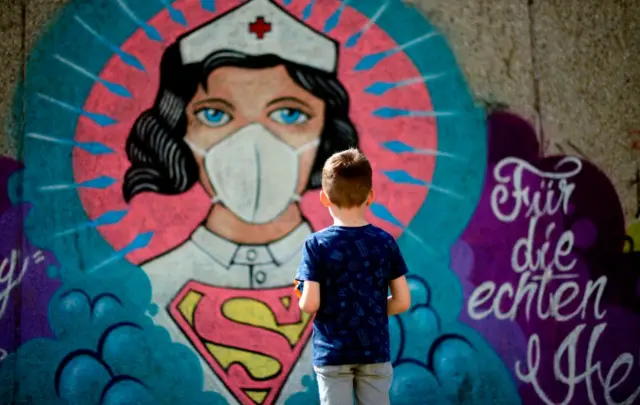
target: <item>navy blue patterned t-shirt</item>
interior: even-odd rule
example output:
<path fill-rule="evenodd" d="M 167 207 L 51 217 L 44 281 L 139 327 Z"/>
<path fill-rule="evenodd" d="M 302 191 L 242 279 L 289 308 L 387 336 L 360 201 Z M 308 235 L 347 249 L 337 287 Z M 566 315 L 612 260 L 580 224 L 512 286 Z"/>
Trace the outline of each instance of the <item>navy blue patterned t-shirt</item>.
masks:
<path fill-rule="evenodd" d="M 332 226 L 309 236 L 304 245 L 302 260 L 295 278 L 301 281 L 317 281 L 320 285 L 320 307 L 316 314 L 313 326 L 313 366 L 381 363 L 390 361 L 387 304 L 389 281 L 407 274 L 407 268 L 394 238 L 383 230 L 372 225 L 357 227 Z"/>

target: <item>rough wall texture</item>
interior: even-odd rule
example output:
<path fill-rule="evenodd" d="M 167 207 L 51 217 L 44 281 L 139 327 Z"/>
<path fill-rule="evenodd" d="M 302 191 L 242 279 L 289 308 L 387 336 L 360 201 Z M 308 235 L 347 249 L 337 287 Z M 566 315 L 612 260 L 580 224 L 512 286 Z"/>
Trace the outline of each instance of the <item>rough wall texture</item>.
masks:
<path fill-rule="evenodd" d="M 389 319 L 394 377 L 392 404 L 640 404 L 640 283 L 639 172 L 636 153 L 640 148 L 640 3 L 575 1 L 351 0 L 112 0 L 74 1 L 32 0 L 3 4 L 0 20 L 2 58 L 0 107 L 5 114 L 0 179 L 0 404 L 318 404 L 315 377 L 310 365 L 310 319 L 299 311 L 291 287 L 302 243 L 309 233 L 332 223 L 318 202 L 318 169 L 330 153 L 352 146 L 359 146 L 372 161 L 378 198 L 369 213 L 370 221 L 395 235 L 409 266 L 413 305 L 409 312 Z"/>

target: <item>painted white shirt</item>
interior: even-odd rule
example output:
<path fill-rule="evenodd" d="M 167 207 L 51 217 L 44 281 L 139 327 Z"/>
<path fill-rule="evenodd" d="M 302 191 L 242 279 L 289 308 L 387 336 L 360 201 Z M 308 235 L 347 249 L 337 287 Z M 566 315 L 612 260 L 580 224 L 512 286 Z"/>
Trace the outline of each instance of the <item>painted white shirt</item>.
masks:
<path fill-rule="evenodd" d="M 281 239 L 266 245 L 239 245 L 214 234 L 202 226 L 198 227 L 187 241 L 170 251 L 142 265 L 142 269 L 146 272 L 152 282 L 152 300 L 158 307 L 158 314 L 153 318 L 155 323 L 167 329 L 173 341 L 192 348 L 192 344 L 172 318 L 167 309 L 169 304 L 190 279 L 218 287 L 243 288 L 257 289 L 290 286 L 293 282 L 297 268 L 300 263 L 303 243 L 313 231 L 306 222 Z M 280 404 L 292 394 L 306 390 L 301 381 L 303 374 L 311 374 L 311 338 L 292 370 L 278 397 L 277 403 Z M 204 373 L 204 390 L 218 392 L 231 404 L 239 403 L 213 371 L 208 363 L 198 354 Z"/>

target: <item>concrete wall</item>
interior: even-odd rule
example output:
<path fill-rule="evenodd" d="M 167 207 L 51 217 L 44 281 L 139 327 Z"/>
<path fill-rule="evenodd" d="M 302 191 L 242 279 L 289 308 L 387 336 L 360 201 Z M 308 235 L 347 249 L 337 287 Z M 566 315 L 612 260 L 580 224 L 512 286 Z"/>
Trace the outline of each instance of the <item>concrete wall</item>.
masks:
<path fill-rule="evenodd" d="M 409 312 L 390 319 L 391 349 L 395 371 L 392 404 L 640 404 L 640 301 L 638 289 L 640 177 L 636 154 L 640 147 L 639 2 L 414 0 L 410 2 L 375 0 L 277 0 L 283 11 L 262 0 L 236 10 L 243 2 L 232 0 L 107 0 L 2 2 L 0 107 L 5 115 L 0 168 L 0 404 L 318 404 L 315 378 L 310 365 L 310 319 L 299 312 L 291 289 L 301 243 L 309 233 L 332 223 L 318 202 L 317 171 L 329 153 L 357 144 L 373 162 L 377 198 L 368 219 L 396 236 L 410 270 L 413 305 Z M 281 59 L 216 57 L 219 49 L 254 55 L 274 53 Z"/>

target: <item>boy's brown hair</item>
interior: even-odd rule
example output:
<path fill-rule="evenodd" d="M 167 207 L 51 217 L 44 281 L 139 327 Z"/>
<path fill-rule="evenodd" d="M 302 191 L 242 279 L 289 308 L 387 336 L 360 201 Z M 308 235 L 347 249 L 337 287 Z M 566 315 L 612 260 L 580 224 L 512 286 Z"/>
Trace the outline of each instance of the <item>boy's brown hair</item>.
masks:
<path fill-rule="evenodd" d="M 367 158 L 357 149 L 352 148 L 332 155 L 325 163 L 322 172 L 322 189 L 332 203 L 341 208 L 350 208 L 360 206 L 365 203 L 372 188 L 372 168 Z"/>

